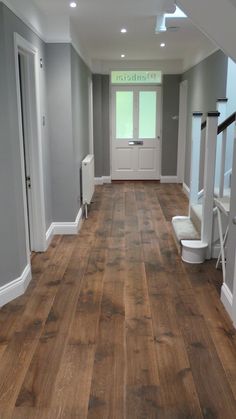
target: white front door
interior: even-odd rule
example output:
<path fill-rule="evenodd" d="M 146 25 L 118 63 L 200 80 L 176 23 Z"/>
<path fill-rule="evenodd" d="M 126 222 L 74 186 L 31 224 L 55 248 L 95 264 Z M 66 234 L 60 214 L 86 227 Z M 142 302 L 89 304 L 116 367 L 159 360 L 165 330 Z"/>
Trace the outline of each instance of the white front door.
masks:
<path fill-rule="evenodd" d="M 126 179 L 137 180 L 160 179 L 160 148 L 161 126 L 161 86 L 114 86 L 112 92 L 112 180 L 119 180 Z"/>

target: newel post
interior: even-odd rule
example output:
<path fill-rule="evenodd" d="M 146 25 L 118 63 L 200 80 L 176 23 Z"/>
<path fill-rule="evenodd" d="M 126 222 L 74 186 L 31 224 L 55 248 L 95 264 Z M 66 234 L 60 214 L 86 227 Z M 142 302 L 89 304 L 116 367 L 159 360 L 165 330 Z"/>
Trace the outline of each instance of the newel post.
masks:
<path fill-rule="evenodd" d="M 215 185 L 215 187 L 219 189 L 219 197 L 223 197 L 224 189 L 225 162 L 226 155 L 227 135 L 227 128 L 226 130 L 219 134 L 218 135 L 217 139 L 216 162 Z M 217 111 L 220 112 L 220 116 L 218 120 L 219 124 L 223 122 L 226 118 L 227 114 L 227 105 L 228 99 L 226 98 L 221 98 L 223 99 L 218 99 L 217 104 Z"/>
<path fill-rule="evenodd" d="M 208 244 L 206 255 L 206 259 L 210 259 L 211 257 L 212 240 L 213 218 L 214 196 L 215 173 L 216 159 L 217 138 L 218 120 L 219 115 L 221 114 L 217 111 L 207 113 L 206 141 L 205 146 L 205 156 L 204 179 L 204 190 L 203 207 L 202 230 L 202 241 Z"/>
<path fill-rule="evenodd" d="M 190 195 L 189 200 L 190 206 L 197 203 L 198 201 L 199 184 L 200 164 L 201 139 L 201 132 L 202 116 L 202 112 L 194 112 L 192 119 L 192 128 L 191 151 L 191 162 L 190 185 Z"/>

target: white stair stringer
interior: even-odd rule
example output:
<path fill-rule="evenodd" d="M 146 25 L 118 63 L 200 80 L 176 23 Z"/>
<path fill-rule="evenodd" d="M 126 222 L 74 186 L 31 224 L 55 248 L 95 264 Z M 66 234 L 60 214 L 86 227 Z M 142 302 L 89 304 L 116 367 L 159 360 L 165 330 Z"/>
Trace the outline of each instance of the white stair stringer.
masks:
<path fill-rule="evenodd" d="M 193 204 L 195 205 L 191 205 L 190 210 L 190 218 L 192 221 L 195 227 L 199 233 L 199 235 L 201 234 L 202 216 L 202 204 Z"/>

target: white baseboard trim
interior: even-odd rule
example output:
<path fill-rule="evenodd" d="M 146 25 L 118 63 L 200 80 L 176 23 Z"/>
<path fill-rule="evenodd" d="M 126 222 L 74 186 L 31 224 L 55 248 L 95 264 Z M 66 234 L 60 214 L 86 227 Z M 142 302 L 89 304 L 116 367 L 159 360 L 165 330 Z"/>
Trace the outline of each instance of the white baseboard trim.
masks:
<path fill-rule="evenodd" d="M 53 222 L 50 226 L 46 234 L 46 240 L 47 246 L 49 246 L 54 235 L 74 235 L 78 234 L 82 224 L 82 214 L 83 216 L 82 208 L 80 208 L 80 209 L 77 216 L 75 221 L 73 222 Z"/>
<path fill-rule="evenodd" d="M 161 176 L 160 181 L 162 183 L 179 183 L 178 178 L 177 176 Z"/>
<path fill-rule="evenodd" d="M 190 193 L 190 188 L 184 183 L 183 184 L 183 191 L 188 198 Z"/>
<path fill-rule="evenodd" d="M 52 223 L 46 233 L 46 251 L 50 245 L 54 235 L 54 223 Z"/>
<path fill-rule="evenodd" d="M 232 311 L 233 305 L 233 295 L 226 283 L 225 282 L 222 286 L 221 291 L 221 300 L 223 304 L 231 319 L 232 319 L 233 315 L 233 309 Z"/>
<path fill-rule="evenodd" d="M 100 185 L 107 184 L 111 183 L 111 176 L 104 176 L 100 177 L 95 177 L 94 179 L 95 185 Z"/>
<path fill-rule="evenodd" d="M 24 270 L 20 277 L 5 285 L 1 287 L 0 288 L 0 307 L 1 307 L 18 297 L 24 294 L 32 278 L 31 269 L 30 265 L 28 264 Z"/>

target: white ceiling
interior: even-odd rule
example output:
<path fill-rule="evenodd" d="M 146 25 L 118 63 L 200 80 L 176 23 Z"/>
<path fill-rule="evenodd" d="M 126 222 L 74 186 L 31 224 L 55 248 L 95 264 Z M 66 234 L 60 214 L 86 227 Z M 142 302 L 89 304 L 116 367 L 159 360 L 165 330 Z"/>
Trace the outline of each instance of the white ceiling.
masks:
<path fill-rule="evenodd" d="M 159 34 L 155 34 L 156 15 L 165 12 L 173 12 L 173 0 L 78 0 L 78 7 L 74 9 L 69 8 L 69 0 L 33 0 L 44 14 L 52 17 L 55 15 L 70 15 L 74 31 L 76 31 L 81 44 L 91 59 L 104 61 L 113 60 L 121 60 L 120 56 L 123 52 L 126 56 L 125 60 L 153 60 L 180 59 L 187 63 L 191 61 L 194 56 L 207 55 L 215 49 L 215 46 L 193 25 L 189 19 L 182 18 L 176 19 L 172 18 L 167 20 L 167 26 L 177 26 L 180 28 L 176 31 L 169 31 Z M 119 30 L 123 27 L 127 28 L 127 34 L 121 34 Z M 160 42 L 166 42 L 166 48 L 160 48 Z"/>

